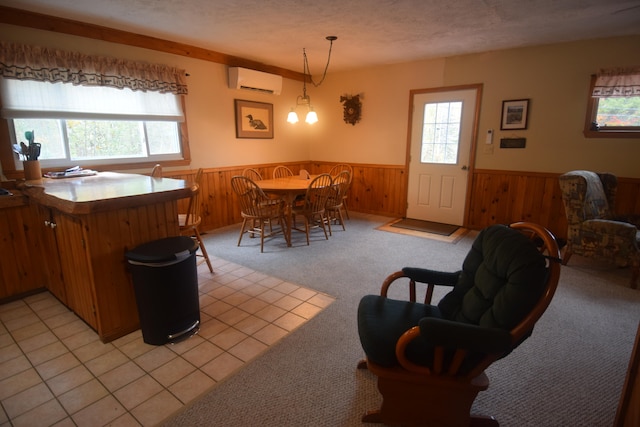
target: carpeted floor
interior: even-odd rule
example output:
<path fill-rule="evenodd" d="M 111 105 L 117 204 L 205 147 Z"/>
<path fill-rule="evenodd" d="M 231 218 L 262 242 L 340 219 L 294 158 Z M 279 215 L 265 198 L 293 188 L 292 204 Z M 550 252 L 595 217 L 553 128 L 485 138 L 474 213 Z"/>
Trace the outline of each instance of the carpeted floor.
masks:
<path fill-rule="evenodd" d="M 294 233 L 293 247 L 287 248 L 282 237 L 265 242 L 265 253 L 260 254 L 259 239 L 244 239 L 241 247 L 236 247 L 239 225 L 216 230 L 205 236 L 208 252 L 272 276 L 284 279 L 335 296 L 337 300 L 313 319 L 243 368 L 164 425 L 173 426 L 361 426 L 360 418 L 365 411 L 377 408 L 380 403 L 375 377 L 368 372 L 355 369 L 363 354 L 357 334 L 356 311 L 359 300 L 365 294 L 377 293 L 385 276 L 405 266 L 419 266 L 447 271 L 458 270 L 476 234 L 469 232 L 453 243 L 376 230 L 390 219 L 352 213 L 346 231 L 338 230 L 328 241 L 316 234 L 308 247 L 302 233 Z M 549 308 L 537 325 L 532 336 L 511 354 L 490 367 L 487 372 L 491 382 L 488 390 L 480 393 L 474 404 L 474 412 L 496 416 L 503 427 L 572 426 L 612 426 L 640 316 L 640 291 L 628 289 L 629 269 L 614 269 L 574 255 L 568 267 L 563 267 L 559 288 Z M 435 301 L 443 295 L 436 293 Z"/>

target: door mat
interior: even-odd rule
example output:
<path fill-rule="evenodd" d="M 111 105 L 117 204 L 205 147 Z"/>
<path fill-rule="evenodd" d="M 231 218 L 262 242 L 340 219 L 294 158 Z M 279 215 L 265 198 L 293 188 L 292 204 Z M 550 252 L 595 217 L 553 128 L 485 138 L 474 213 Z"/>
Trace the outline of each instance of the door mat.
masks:
<path fill-rule="evenodd" d="M 445 236 L 449 236 L 458 230 L 459 226 L 415 219 L 405 218 L 390 225 L 395 227 L 424 232 Z"/>
<path fill-rule="evenodd" d="M 378 230 L 401 234 L 425 238 L 451 243 L 456 243 L 471 231 L 462 227 L 448 225 L 456 228 L 452 231 L 442 229 L 436 230 L 435 226 L 430 229 L 425 227 L 419 228 L 420 227 L 408 228 L 407 226 L 397 225 L 396 224 L 407 221 L 402 219 L 395 219 L 376 228 Z M 434 231 L 438 231 L 445 234 L 440 234 Z M 439 223 L 430 223 L 434 225 Z M 449 231 L 449 235 L 445 233 Z"/>

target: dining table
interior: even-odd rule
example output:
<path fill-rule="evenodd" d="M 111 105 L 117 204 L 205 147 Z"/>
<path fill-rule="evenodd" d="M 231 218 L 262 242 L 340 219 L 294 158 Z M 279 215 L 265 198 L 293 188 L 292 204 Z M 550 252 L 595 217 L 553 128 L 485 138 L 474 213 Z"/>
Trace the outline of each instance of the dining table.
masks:
<path fill-rule="evenodd" d="M 291 232 L 293 224 L 293 206 L 297 197 L 305 194 L 310 183 L 317 176 L 313 175 L 295 175 L 286 177 L 254 181 L 267 195 L 275 195 L 284 201 L 285 205 L 285 218 L 287 223 L 284 231 L 288 247 L 291 246 Z"/>

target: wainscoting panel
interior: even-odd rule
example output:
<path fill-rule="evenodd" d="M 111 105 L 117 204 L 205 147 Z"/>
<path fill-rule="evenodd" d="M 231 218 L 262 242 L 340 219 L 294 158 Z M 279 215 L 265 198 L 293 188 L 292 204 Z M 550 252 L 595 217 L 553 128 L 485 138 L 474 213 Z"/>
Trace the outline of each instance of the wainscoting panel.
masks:
<path fill-rule="evenodd" d="M 548 173 L 492 170 L 474 170 L 465 224 L 465 227 L 478 230 L 495 223 L 509 223 L 519 221 L 531 221 L 544 225 L 558 237 L 565 238 L 567 225 L 562 202 L 557 173 Z M 402 166 L 386 165 L 352 164 L 354 172 L 352 187 L 348 195 L 348 210 L 354 212 L 368 213 L 392 217 L 403 217 L 406 212 L 406 169 Z M 240 174 L 247 167 L 256 168 L 264 178 L 271 178 L 275 164 L 265 164 L 205 169 L 202 186 L 203 196 L 202 218 L 202 230 L 209 230 L 242 222 L 237 200 L 230 186 L 231 177 Z M 640 214 L 640 179 L 620 178 L 615 208 L 615 212 Z M 295 174 L 304 168 L 313 174 L 328 172 L 335 163 L 329 162 L 301 162 L 286 164 Z M 195 171 L 165 172 L 165 176 L 188 180 L 194 179 Z M 186 209 L 186 200 L 179 202 L 179 208 Z"/>

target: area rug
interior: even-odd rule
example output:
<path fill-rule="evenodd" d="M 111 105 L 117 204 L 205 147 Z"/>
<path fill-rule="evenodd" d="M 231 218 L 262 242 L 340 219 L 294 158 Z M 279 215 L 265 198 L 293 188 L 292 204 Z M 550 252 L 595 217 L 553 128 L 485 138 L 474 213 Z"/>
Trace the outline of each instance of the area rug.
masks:
<path fill-rule="evenodd" d="M 419 220 L 398 218 L 400 219 L 395 219 L 376 228 L 378 230 L 425 238 L 452 243 L 455 243 L 470 231 L 462 227 Z"/>

